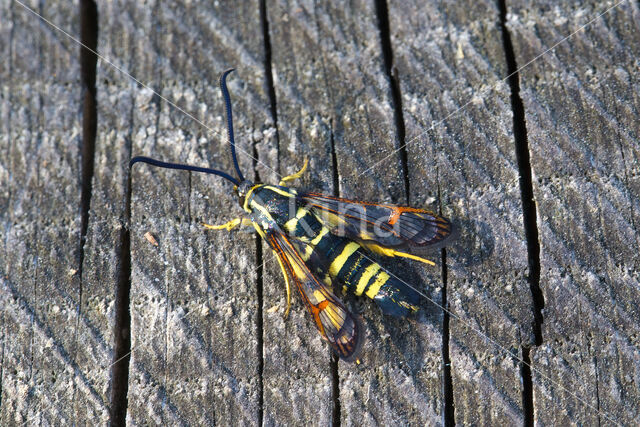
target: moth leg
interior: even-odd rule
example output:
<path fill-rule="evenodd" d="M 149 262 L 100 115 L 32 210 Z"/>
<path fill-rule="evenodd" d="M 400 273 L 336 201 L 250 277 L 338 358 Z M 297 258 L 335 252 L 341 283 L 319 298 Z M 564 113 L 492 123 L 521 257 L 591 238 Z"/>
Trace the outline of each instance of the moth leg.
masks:
<path fill-rule="evenodd" d="M 230 231 L 238 226 L 247 226 L 252 224 L 252 221 L 246 218 L 237 218 L 220 225 L 213 225 L 202 223 L 203 226 L 208 229 L 219 230 L 225 229 L 228 231 Z"/>
<path fill-rule="evenodd" d="M 363 243 L 367 248 L 376 253 L 389 257 L 402 257 L 418 261 L 433 266 L 436 264 L 433 261 L 411 254 L 395 250 L 390 248 L 386 248 L 376 244 L 371 244 Z"/>
<path fill-rule="evenodd" d="M 303 166 L 297 173 L 284 177 L 279 183 L 280 186 L 285 186 L 288 182 L 292 181 L 301 177 L 306 170 L 308 165 L 308 158 L 305 158 L 304 164 Z"/>
<path fill-rule="evenodd" d="M 284 320 L 288 317 L 290 311 L 291 305 L 291 288 L 290 283 L 289 276 L 281 259 L 274 250 L 274 256 L 275 254 L 283 274 L 285 280 L 287 299 L 287 307 L 284 314 Z"/>

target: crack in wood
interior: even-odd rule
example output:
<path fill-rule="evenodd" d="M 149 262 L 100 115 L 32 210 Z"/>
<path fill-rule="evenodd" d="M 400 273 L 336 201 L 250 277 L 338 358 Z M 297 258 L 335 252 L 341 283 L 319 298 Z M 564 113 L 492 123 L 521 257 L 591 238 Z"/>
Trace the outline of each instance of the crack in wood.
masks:
<path fill-rule="evenodd" d="M 254 237 L 256 244 L 256 289 L 257 305 L 256 322 L 257 352 L 258 358 L 257 362 L 258 378 L 258 406 L 259 410 L 258 419 L 258 425 L 262 425 L 264 418 L 264 380 L 263 376 L 264 370 L 264 314 L 263 308 L 264 300 L 264 280 L 263 275 L 264 267 L 262 237 L 256 232 Z M 259 157 L 258 156 L 257 145 L 258 141 L 252 137 L 252 153 L 253 159 L 252 164 L 255 182 L 260 182 L 261 180 L 258 168 Z M 250 133 L 254 136 L 254 131 Z"/>
<path fill-rule="evenodd" d="M 443 420 L 443 424 L 448 427 L 455 425 L 455 402 L 453 390 L 453 382 L 451 370 L 450 345 L 450 310 L 447 297 L 448 289 L 448 280 L 447 257 L 446 248 L 441 248 L 441 254 L 442 262 L 441 275 L 442 279 L 441 304 L 443 314 L 442 327 L 442 344 L 441 348 L 442 356 L 443 378 L 442 382 L 443 402 L 443 410 L 442 414 Z M 440 182 L 438 173 L 438 188 L 439 212 L 442 216 L 442 200 L 439 182 Z"/>
<path fill-rule="evenodd" d="M 402 96 L 398 71 L 394 64 L 393 52 L 390 34 L 390 28 L 388 12 L 388 6 L 386 0 L 375 0 L 376 13 L 378 21 L 385 73 L 389 81 L 394 112 L 395 125 L 397 134 L 397 142 L 404 182 L 406 203 L 410 205 L 410 185 L 408 165 L 408 155 L 406 147 L 406 132 L 403 111 Z M 441 249 L 441 256 L 442 267 L 441 274 L 443 283 L 442 292 L 443 321 L 442 326 L 442 344 L 441 348 L 443 375 L 442 380 L 443 404 L 442 419 L 445 426 L 455 426 L 455 417 L 453 391 L 453 384 L 451 372 L 451 362 L 449 352 L 449 343 L 450 337 L 449 326 L 450 318 L 447 300 L 447 282 L 446 249 Z M 438 197 L 440 200 L 440 190 L 438 186 Z"/>
<path fill-rule="evenodd" d="M 498 0 L 500 22 L 508 74 L 507 78 L 511 93 L 511 100 L 513 115 L 513 127 L 520 186 L 525 234 L 527 242 L 529 275 L 528 280 L 532 297 L 534 345 L 539 346 L 543 343 L 542 331 L 544 298 L 540 285 L 540 247 L 532 180 L 532 172 L 528 142 L 524 106 L 520 93 L 519 76 L 515 53 L 510 34 L 506 24 L 507 9 L 505 0 Z M 522 345 L 522 359 L 520 372 L 522 385 L 522 401 L 525 425 L 534 425 L 535 415 L 535 408 L 533 400 L 533 387 L 531 367 L 530 350 L 529 345 Z"/>
<path fill-rule="evenodd" d="M 116 288 L 115 304 L 116 308 L 114 330 L 114 361 L 111 367 L 110 421 L 111 426 L 125 425 L 128 405 L 128 385 L 131 350 L 131 339 L 130 328 L 131 318 L 129 306 L 130 302 L 131 278 L 131 260 L 129 223 L 131 214 L 131 176 L 129 175 L 127 182 L 125 216 L 127 225 L 122 228 L 120 235 L 120 244 L 118 280 Z"/>
<path fill-rule="evenodd" d="M 79 54 L 81 85 L 83 96 L 81 152 L 81 181 L 80 218 L 81 222 L 77 273 L 78 281 L 78 293 L 77 314 L 74 335 L 74 353 L 77 352 L 79 324 L 81 318 L 83 302 L 83 273 L 85 254 L 85 247 L 89 221 L 89 214 L 92 192 L 92 183 L 94 174 L 95 146 L 97 131 L 97 109 L 96 86 L 97 55 L 96 55 L 98 35 L 98 16 L 96 3 L 92 0 L 81 0 L 79 4 L 80 24 L 80 39 L 82 44 L 79 48 Z M 76 389 L 73 393 L 76 402 Z"/>
<path fill-rule="evenodd" d="M 332 399 L 333 403 L 332 414 L 332 426 L 337 427 L 341 425 L 341 413 L 340 388 L 339 367 L 338 365 L 339 359 L 335 353 L 331 350 L 331 356 L 330 365 L 332 380 Z M 336 197 L 340 197 L 338 160 L 335 145 L 333 118 L 330 121 L 330 142 L 332 166 L 333 195 Z"/>
<path fill-rule="evenodd" d="M 534 344 L 538 346 L 543 342 L 541 327 L 543 321 L 542 310 L 544 306 L 544 298 L 540 286 L 540 247 L 538 235 L 536 212 L 536 205 L 534 200 L 531 165 L 523 101 L 520 96 L 519 75 L 514 50 L 509 32 L 506 26 L 506 6 L 504 0 L 500 0 L 500 17 L 503 36 L 503 42 L 508 70 L 508 82 L 511 89 L 511 98 L 513 113 L 513 126 L 517 160 L 520 178 L 521 197 L 523 209 L 523 218 L 528 250 L 529 274 L 529 283 L 533 299 L 534 319 L 533 329 L 534 333 Z"/>
<path fill-rule="evenodd" d="M 388 12 L 388 6 L 385 0 L 376 0 L 375 5 L 383 57 L 384 71 L 389 81 L 394 112 L 394 116 L 397 140 L 397 151 L 400 157 L 400 161 L 404 182 L 406 203 L 409 204 L 410 198 L 410 186 L 408 168 L 408 157 L 405 140 L 406 134 L 402 103 L 402 98 L 399 79 L 397 70 L 394 65 L 393 50 L 390 35 L 390 28 Z"/>
<path fill-rule="evenodd" d="M 130 170 L 128 171 L 125 192 L 125 203 L 124 216 L 119 237 L 119 250 L 117 256 L 119 264 L 117 271 L 117 280 L 114 300 L 115 314 L 113 330 L 113 361 L 111 365 L 110 380 L 109 409 L 109 425 L 114 426 L 125 426 L 128 407 L 129 373 L 131 350 L 131 325 L 130 302 L 131 278 L 131 244 L 130 237 L 131 199 L 132 187 Z M 132 135 L 124 141 L 128 148 L 129 156 L 131 155 Z M 98 30 L 97 8 L 95 14 L 95 35 L 97 40 Z M 130 117 L 134 115 L 134 107 L 132 102 Z M 92 0 L 92 7 L 96 7 Z M 92 49 L 97 50 L 97 45 Z"/>
<path fill-rule="evenodd" d="M 447 298 L 447 293 L 448 289 L 447 284 L 448 278 L 447 261 L 447 255 L 446 248 L 441 248 L 442 264 L 442 271 L 441 269 L 443 287 L 442 288 L 442 298 L 441 303 L 443 308 L 442 345 L 443 381 L 443 396 L 444 400 L 443 411 L 443 424 L 446 426 L 455 426 L 455 403 L 453 393 L 453 383 L 451 371 L 451 364 L 449 343 L 450 341 L 450 331 L 449 327 L 450 321 L 449 306 Z"/>
<path fill-rule="evenodd" d="M 520 364 L 520 371 L 522 382 L 522 395 L 524 419 L 524 425 L 527 427 L 531 427 L 534 425 L 535 415 L 535 409 L 533 401 L 533 395 L 532 374 L 531 369 L 530 348 L 522 345 L 521 350 L 522 360 Z"/>
<path fill-rule="evenodd" d="M 266 85 L 270 106 L 270 114 L 271 114 L 275 131 L 276 151 L 276 169 L 280 174 L 280 150 L 278 124 L 277 105 L 277 100 L 273 77 L 272 56 L 272 50 L 268 16 L 266 6 L 266 0 L 260 0 L 260 14 L 264 47 L 264 62 Z"/>
<path fill-rule="evenodd" d="M 97 131 L 96 69 L 97 65 L 97 56 L 93 53 L 97 50 L 98 28 L 97 6 L 93 0 L 80 0 L 80 36 L 82 44 L 79 48 L 80 52 L 81 82 L 83 94 L 83 111 L 82 118 L 83 133 L 81 141 L 82 162 L 81 181 L 81 232 L 78 277 L 82 277 L 84 254 L 84 248 L 88 228 L 90 204 L 92 192 L 92 181 L 94 173 L 95 144 Z M 82 279 L 80 285 L 80 307 L 82 299 Z"/>

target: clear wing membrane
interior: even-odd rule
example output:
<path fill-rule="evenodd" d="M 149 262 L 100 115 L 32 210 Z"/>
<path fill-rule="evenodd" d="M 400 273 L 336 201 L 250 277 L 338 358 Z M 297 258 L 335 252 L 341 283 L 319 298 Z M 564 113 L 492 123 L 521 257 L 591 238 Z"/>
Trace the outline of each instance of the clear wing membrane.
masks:
<path fill-rule="evenodd" d="M 332 232 L 362 242 L 372 241 L 385 247 L 396 248 L 431 249 L 442 247 L 452 240 L 454 233 L 454 228 L 450 221 L 428 210 L 354 201 L 347 199 L 339 198 L 317 193 L 302 193 L 298 196 L 304 203 L 319 211 L 319 214 L 332 229 Z"/>
<path fill-rule="evenodd" d="M 308 268 L 305 263 L 288 237 L 278 232 L 272 231 L 266 235 L 266 240 L 282 262 L 289 276 L 296 285 L 306 306 L 310 313 L 321 335 L 328 341 L 335 352 L 346 361 L 355 361 L 359 356 L 363 341 L 362 325 L 359 318 L 351 314 L 343 304 L 323 283 L 318 280 Z"/>

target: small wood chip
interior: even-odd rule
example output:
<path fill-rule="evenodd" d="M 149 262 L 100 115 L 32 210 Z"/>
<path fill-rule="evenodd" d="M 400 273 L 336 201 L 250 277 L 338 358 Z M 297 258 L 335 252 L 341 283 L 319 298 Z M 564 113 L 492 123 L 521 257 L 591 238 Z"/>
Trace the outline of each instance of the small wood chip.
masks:
<path fill-rule="evenodd" d="M 158 246 L 158 243 L 154 236 L 149 232 L 145 232 L 144 236 L 149 242 L 155 246 Z"/>

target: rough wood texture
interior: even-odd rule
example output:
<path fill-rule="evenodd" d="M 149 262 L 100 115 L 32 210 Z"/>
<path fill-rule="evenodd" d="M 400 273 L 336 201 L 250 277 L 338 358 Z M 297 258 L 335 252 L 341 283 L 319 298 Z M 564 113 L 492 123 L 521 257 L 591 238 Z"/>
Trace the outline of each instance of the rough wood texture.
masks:
<path fill-rule="evenodd" d="M 200 222 L 221 223 L 237 215 L 239 210 L 229 184 L 216 177 L 157 169 L 141 164 L 132 171 L 131 214 L 131 311 L 132 355 L 129 378 L 128 421 L 136 423 L 172 423 L 219 424 L 232 419 L 243 424 L 258 423 L 260 389 L 256 280 L 255 237 L 250 234 L 205 231 Z M 113 154 L 126 149 L 126 155 L 143 155 L 175 162 L 206 165 L 232 171 L 224 129 L 222 100 L 218 88 L 219 73 L 224 69 L 239 65 L 239 71 L 230 78 L 230 89 L 233 94 L 237 137 L 243 150 L 250 153 L 253 134 L 265 127 L 268 104 L 263 91 L 262 45 L 257 8 L 247 4 L 247 8 L 157 3 L 141 7 L 125 2 L 111 4 L 101 12 L 105 17 L 101 42 L 102 50 L 159 94 L 135 85 L 111 68 L 102 69 L 102 77 L 108 82 L 109 94 L 99 106 L 106 119 L 100 125 L 118 131 L 105 142 L 104 156 L 115 158 L 114 164 L 104 163 L 104 170 L 126 168 L 127 158 L 117 159 Z M 215 131 L 209 131 L 158 96 L 164 96 Z M 240 152 L 241 165 L 249 179 L 252 175 L 252 160 Z M 159 243 L 156 247 L 143 236 L 149 231 Z"/>
<path fill-rule="evenodd" d="M 94 365 L 85 363 L 93 357 L 87 347 L 93 343 L 93 327 L 79 308 L 83 293 L 79 275 L 80 229 L 80 195 L 79 150 L 82 132 L 80 74 L 77 60 L 78 46 L 13 2 L 2 2 L 0 13 L 2 17 L 2 96 L 1 185 L 2 244 L 0 251 L 0 305 L 2 309 L 2 359 L 0 425 L 71 423 L 75 419 L 93 419 L 98 417 L 106 404 L 98 382 L 109 375 L 104 371 L 93 371 Z M 52 22 L 67 29 L 78 28 L 76 5 L 68 3 L 40 5 L 29 1 L 31 7 L 48 16 Z"/>
<path fill-rule="evenodd" d="M 420 204 L 427 198 L 435 199 L 446 215 L 455 219 L 460 229 L 460 240 L 449 250 L 447 294 L 451 312 L 450 348 L 455 421 L 466 424 L 510 424 L 522 422 L 521 394 L 519 366 L 508 352 L 518 355 L 521 344 L 531 342 L 531 295 L 526 278 L 528 273 L 526 240 L 524 236 L 517 163 L 515 157 L 509 87 L 502 79 L 507 75 L 497 3 L 489 2 L 430 4 L 407 2 L 390 6 L 392 39 L 401 86 L 407 131 L 407 144 L 412 204 Z"/>
<path fill-rule="evenodd" d="M 636 424 L 639 417 L 640 315 L 637 304 L 640 280 L 639 236 L 638 232 L 640 200 L 638 173 L 640 124 L 640 107 L 637 60 L 640 53 L 640 14 L 637 2 L 624 2 L 599 18 L 595 18 L 615 3 L 593 2 L 558 6 L 555 2 L 536 2 L 535 6 L 514 2 L 508 22 L 513 34 L 518 63 L 523 65 L 590 21 L 594 22 L 521 72 L 522 97 L 525 107 L 541 244 L 541 283 L 546 299 L 543 345 L 532 352 L 536 419 L 543 424 Z"/>
<path fill-rule="evenodd" d="M 542 290 L 546 301 L 541 346 L 531 349 L 532 389 L 519 357 L 535 340 L 528 246 L 523 216 L 511 94 L 499 2 L 389 2 L 365 0 L 333 5 L 315 1 L 219 2 L 100 2 L 98 51 L 149 87 L 141 86 L 103 60 L 97 65 L 98 127 L 86 244 L 81 248 L 81 162 L 82 96 L 76 44 L 10 0 L 0 3 L 0 112 L 0 338 L 0 424 L 108 423 L 111 398 L 116 288 L 130 285 L 132 354 L 129 368 L 126 419 L 131 424 L 366 424 L 517 424 L 532 420 L 544 424 L 634 423 L 638 415 L 640 257 L 638 253 L 640 216 L 638 58 L 640 12 L 637 3 L 627 1 L 534 62 L 528 62 L 606 10 L 607 4 L 507 3 L 507 22 L 520 75 L 539 233 Z M 307 156 L 311 168 L 297 186 L 346 197 L 431 207 L 455 219 L 461 230 L 459 241 L 445 253 L 434 252 L 435 268 L 387 259 L 383 264 L 427 295 L 420 314 L 408 319 L 386 318 L 370 301 L 347 303 L 365 318 L 367 341 L 361 365 L 335 363 L 296 295 L 290 318 L 284 322 L 285 293 L 281 273 L 270 250 L 250 232 L 205 231 L 200 223 L 222 223 L 240 214 L 231 185 L 219 178 L 136 165 L 129 180 L 128 159 L 140 155 L 232 171 L 218 77 L 228 67 L 238 68 L 229 78 L 241 167 L 247 178 L 271 182 L 298 170 Z M 74 35 L 79 32 L 77 3 L 33 3 L 33 8 Z M 445 376 L 443 340 L 449 344 L 451 377 Z M 449 314 L 441 306 L 446 295 Z"/>
<path fill-rule="evenodd" d="M 390 82 L 385 75 L 375 4 L 369 1 L 359 1 L 333 6 L 311 1 L 268 3 L 280 140 L 280 157 L 283 173 L 293 172 L 301 165 L 305 156 L 310 157 L 310 174 L 299 186 L 351 198 L 384 202 L 405 203 L 403 175 L 397 155 L 381 168 L 366 171 L 397 147 Z M 367 337 L 365 354 L 361 366 L 340 362 L 337 376 L 331 377 L 328 351 L 321 343 L 309 320 L 309 316 L 299 303 L 286 327 L 275 328 L 265 319 L 265 342 L 278 342 L 278 358 L 286 358 L 292 376 L 283 378 L 281 365 L 271 363 L 267 352 L 265 359 L 265 420 L 274 422 L 307 418 L 322 425 L 331 421 L 332 413 L 347 425 L 358 424 L 434 423 L 438 420 L 442 401 L 438 371 L 440 356 L 440 314 L 426 303 L 420 316 L 411 320 L 386 318 L 374 305 L 366 301 L 362 310 Z M 439 301 L 438 290 L 426 285 L 432 277 L 416 273 L 423 268 L 411 265 L 407 271 L 396 273 Z M 276 266 L 272 277 L 274 292 L 265 291 L 265 304 L 281 297 L 281 275 Z M 293 351 L 289 346 L 293 334 L 299 335 L 304 347 Z M 331 381 L 339 381 L 339 396 L 332 396 Z M 271 394 L 267 384 L 272 384 L 277 393 Z M 300 406 L 290 404 L 291 396 Z M 433 268 L 432 274 L 439 275 L 439 269 Z M 332 407 L 338 400 L 340 408 Z"/>

